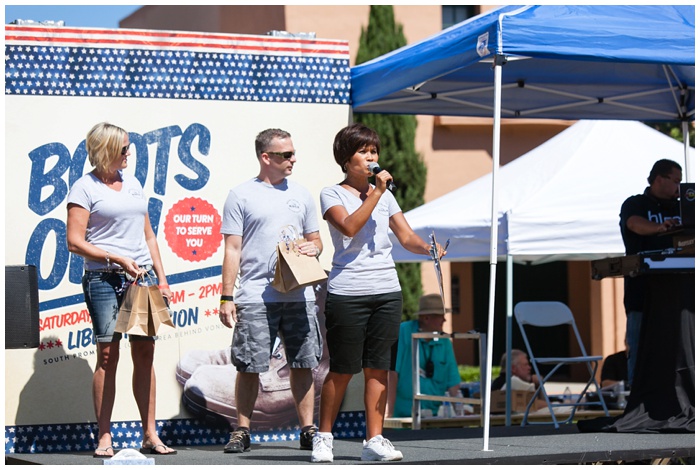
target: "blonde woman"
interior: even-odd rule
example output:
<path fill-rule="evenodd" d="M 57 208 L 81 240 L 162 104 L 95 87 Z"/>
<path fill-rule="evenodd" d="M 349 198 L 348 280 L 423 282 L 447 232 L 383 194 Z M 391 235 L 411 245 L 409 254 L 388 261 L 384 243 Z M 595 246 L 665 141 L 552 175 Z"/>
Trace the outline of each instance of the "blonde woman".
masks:
<path fill-rule="evenodd" d="M 130 147 L 128 132 L 118 127 L 104 122 L 94 126 L 87 135 L 86 146 L 90 164 L 95 168 L 75 182 L 68 195 L 67 212 L 67 242 L 69 251 L 84 258 L 83 290 L 97 343 L 97 363 L 93 378 L 93 398 L 99 433 L 94 458 L 111 458 L 114 454 L 110 429 L 116 389 L 115 377 L 120 354 L 119 343 L 123 335 L 114 332 L 118 312 L 128 280 L 147 273 L 146 282 L 157 279 L 161 294 L 170 300 L 171 294 L 161 260 L 155 234 L 150 224 L 143 188 L 135 177 L 122 171 L 127 167 Z M 142 422 L 143 434 L 142 452 L 160 455 L 174 455 L 176 451 L 166 446 L 158 437 L 155 422 L 155 376 L 153 365 L 155 338 L 130 335 L 133 372 L 132 388 Z"/>

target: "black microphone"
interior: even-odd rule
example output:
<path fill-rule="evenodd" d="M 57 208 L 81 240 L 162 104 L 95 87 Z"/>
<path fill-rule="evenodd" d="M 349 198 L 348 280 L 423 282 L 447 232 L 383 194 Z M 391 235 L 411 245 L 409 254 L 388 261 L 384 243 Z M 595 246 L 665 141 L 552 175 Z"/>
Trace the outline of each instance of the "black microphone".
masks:
<path fill-rule="evenodd" d="M 383 171 L 379 164 L 375 162 L 372 162 L 368 164 L 369 171 L 370 170 L 375 175 Z M 397 188 L 396 187 L 396 186 L 391 179 L 387 184 L 387 188 L 392 192 L 395 192 Z"/>

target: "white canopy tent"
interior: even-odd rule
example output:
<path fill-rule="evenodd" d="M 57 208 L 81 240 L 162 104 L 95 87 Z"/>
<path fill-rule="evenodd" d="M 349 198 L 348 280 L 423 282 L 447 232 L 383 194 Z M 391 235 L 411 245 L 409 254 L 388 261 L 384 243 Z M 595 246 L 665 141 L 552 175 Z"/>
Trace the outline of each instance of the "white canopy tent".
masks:
<path fill-rule="evenodd" d="M 667 158 L 684 165 L 684 147 L 682 143 L 637 121 L 606 121 L 584 120 L 576 123 L 541 145 L 500 168 L 501 187 L 497 211 L 498 237 L 498 256 L 511 255 L 515 262 L 540 263 L 559 260 L 588 260 L 624 255 L 624 249 L 618 224 L 620 206 L 625 199 L 644 190 L 650 169 L 658 159 Z M 487 196 L 491 188 L 492 174 L 487 174 L 476 180 L 405 214 L 410 226 L 426 241 L 433 230 L 440 243 L 450 239 L 449 249 L 444 261 L 488 261 L 490 252 L 491 200 Z M 425 261 L 424 257 L 408 252 L 394 239 L 393 257 L 398 262 Z M 690 158 L 694 163 L 694 149 L 690 148 Z"/>

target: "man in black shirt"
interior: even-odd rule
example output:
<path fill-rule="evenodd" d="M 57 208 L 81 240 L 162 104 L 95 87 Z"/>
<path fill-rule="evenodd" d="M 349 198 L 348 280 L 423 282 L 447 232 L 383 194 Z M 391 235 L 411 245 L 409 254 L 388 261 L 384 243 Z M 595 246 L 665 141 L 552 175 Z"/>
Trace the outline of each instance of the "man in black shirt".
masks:
<path fill-rule="evenodd" d="M 643 252 L 663 250 L 673 246 L 672 237 L 662 235 L 680 224 L 679 193 L 679 185 L 682 180 L 682 167 L 673 160 L 663 159 L 655 163 L 647 180 L 649 185 L 642 194 L 632 196 L 623 203 L 620 214 L 620 227 L 625 249 L 626 255 L 638 254 Z M 630 385 L 632 384 L 639 342 L 645 291 L 648 278 L 644 276 L 632 277 L 626 276 L 624 280 L 624 303 L 627 316 L 626 339 L 629 347 L 628 364 L 628 377 Z"/>

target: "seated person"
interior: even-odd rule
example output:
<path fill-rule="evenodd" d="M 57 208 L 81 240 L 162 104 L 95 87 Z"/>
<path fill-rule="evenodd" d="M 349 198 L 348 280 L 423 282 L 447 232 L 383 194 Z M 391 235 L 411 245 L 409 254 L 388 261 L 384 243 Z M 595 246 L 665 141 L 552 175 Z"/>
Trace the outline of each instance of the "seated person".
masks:
<path fill-rule="evenodd" d="M 629 350 L 626 339 L 625 342 L 625 350 L 612 354 L 606 357 L 603 363 L 601 374 L 601 388 L 613 387 L 620 382 L 624 382 L 627 389 L 628 384 L 627 363 Z"/>
<path fill-rule="evenodd" d="M 429 294 L 420 298 L 416 320 L 402 322 L 399 335 L 396 367 L 396 371 L 390 371 L 389 379 L 388 400 L 386 416 L 403 417 L 410 417 L 412 413 L 413 395 L 413 385 L 411 347 L 411 334 L 418 332 L 431 332 L 442 331 L 442 325 L 445 320 L 442 300 L 440 294 Z M 461 396 L 460 386 L 461 380 L 451 340 L 447 338 L 439 339 L 420 339 L 418 343 L 420 363 L 420 394 L 443 396 L 448 392 L 450 396 Z M 425 400 L 421 402 L 421 410 L 431 410 L 436 417 L 441 402 Z"/>
<path fill-rule="evenodd" d="M 492 382 L 491 387 L 491 391 L 501 390 L 501 387 L 505 384 L 506 376 L 506 362 L 507 354 L 503 353 L 500 360 L 500 371 L 498 376 Z"/>
<path fill-rule="evenodd" d="M 531 373 L 531 367 L 527 358 L 527 354 L 523 351 L 516 349 L 511 349 L 511 369 L 513 377 L 518 377 L 531 384 L 537 384 L 537 376 Z M 491 389 L 492 391 L 501 390 L 505 390 L 506 373 L 505 375 L 507 354 L 503 353 L 500 360 L 500 372 L 498 377 L 492 382 Z M 512 389 L 516 389 L 514 385 Z"/>
<path fill-rule="evenodd" d="M 511 390 L 531 391 L 535 391 L 538 385 L 537 376 L 532 373 L 532 369 L 527 355 L 524 351 L 516 349 L 511 349 Z M 507 385 L 505 372 L 507 355 L 504 353 L 501 358 L 501 372 L 497 378 L 492 382 L 491 390 L 506 390 Z M 548 407 L 543 398 L 537 398 L 533 404 L 532 409 L 537 410 Z"/>

